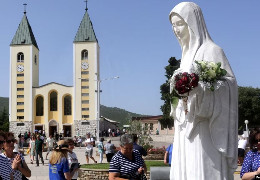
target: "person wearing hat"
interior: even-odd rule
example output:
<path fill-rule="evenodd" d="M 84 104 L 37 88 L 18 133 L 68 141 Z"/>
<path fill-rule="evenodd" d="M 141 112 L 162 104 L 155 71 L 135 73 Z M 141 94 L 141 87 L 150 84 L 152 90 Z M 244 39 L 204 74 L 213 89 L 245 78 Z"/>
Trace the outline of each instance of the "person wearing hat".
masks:
<path fill-rule="evenodd" d="M 66 141 L 64 140 L 60 140 L 57 144 L 53 150 L 49 163 L 49 179 L 54 180 L 71 180 L 74 174 L 78 169 L 78 168 L 73 169 L 70 173 L 70 171 L 68 159 L 68 145 Z"/>

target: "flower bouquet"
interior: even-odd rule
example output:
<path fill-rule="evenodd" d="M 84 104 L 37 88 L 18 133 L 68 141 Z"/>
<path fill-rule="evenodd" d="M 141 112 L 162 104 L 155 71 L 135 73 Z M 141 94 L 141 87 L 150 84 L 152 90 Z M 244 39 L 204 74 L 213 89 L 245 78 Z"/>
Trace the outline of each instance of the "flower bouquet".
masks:
<path fill-rule="evenodd" d="M 226 70 L 221 68 L 221 62 L 215 63 L 210 61 L 206 61 L 200 60 L 202 61 L 195 61 L 195 62 L 197 65 L 197 69 L 196 71 L 199 77 L 200 81 L 203 81 L 211 91 L 213 91 L 215 90 L 214 83 L 215 83 L 219 80 L 223 80 L 223 78 L 227 73 L 227 71 Z"/>
<path fill-rule="evenodd" d="M 190 74 L 186 72 L 180 72 L 176 74 L 175 73 L 173 80 L 172 85 L 173 83 L 173 87 L 177 93 L 181 96 L 187 96 L 191 90 L 198 86 L 199 78 L 199 76 L 197 74 L 193 73 Z"/>
<path fill-rule="evenodd" d="M 170 82 L 171 86 L 170 93 L 174 89 L 181 98 L 183 102 L 183 104 L 185 108 L 185 113 L 187 114 L 188 111 L 187 106 L 187 102 L 189 94 L 189 92 L 193 89 L 198 86 L 199 78 L 199 77 L 197 74 L 193 73 L 190 74 L 186 72 L 182 72 L 181 69 L 178 69 L 174 74 L 171 79 Z M 176 98 L 174 98 L 170 101 L 172 101 L 172 104 L 176 104 Z"/>

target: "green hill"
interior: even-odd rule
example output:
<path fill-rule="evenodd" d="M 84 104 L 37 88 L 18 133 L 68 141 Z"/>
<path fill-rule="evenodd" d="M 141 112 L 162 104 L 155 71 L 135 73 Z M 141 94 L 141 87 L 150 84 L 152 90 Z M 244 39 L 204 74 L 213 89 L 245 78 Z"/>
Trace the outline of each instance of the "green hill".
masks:
<path fill-rule="evenodd" d="M 109 119 L 114 120 L 118 122 L 120 122 L 119 126 L 123 126 L 125 124 L 129 124 L 129 120 L 133 117 L 144 116 L 144 115 L 134 113 L 127 111 L 126 110 L 115 107 L 109 107 L 102 105 L 101 104 L 100 111 L 101 116 L 103 116 Z"/>
<path fill-rule="evenodd" d="M 123 109 L 122 109 L 115 107 L 109 107 L 102 105 L 101 104 L 100 111 L 101 116 L 105 117 L 109 119 L 114 120 L 121 123 L 118 125 L 123 126 L 124 124 L 128 124 L 128 122 L 132 117 L 133 116 L 143 116 L 143 115 L 130 112 Z M 8 113 L 9 105 L 9 98 L 5 97 L 0 97 L 0 112 L 2 112 L 4 108 L 4 106 L 7 110 Z"/>

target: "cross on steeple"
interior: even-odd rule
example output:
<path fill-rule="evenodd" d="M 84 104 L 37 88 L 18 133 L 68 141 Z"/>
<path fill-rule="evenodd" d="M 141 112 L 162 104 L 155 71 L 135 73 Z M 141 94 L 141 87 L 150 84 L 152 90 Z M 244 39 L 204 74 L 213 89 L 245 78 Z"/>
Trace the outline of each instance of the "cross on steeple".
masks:
<path fill-rule="evenodd" d="M 26 14 L 26 8 L 27 4 L 26 3 L 22 4 L 24 5 L 24 14 Z"/>
<path fill-rule="evenodd" d="M 86 2 L 86 6 L 85 10 L 87 11 L 88 10 L 87 5 L 88 0 L 83 1 Z"/>

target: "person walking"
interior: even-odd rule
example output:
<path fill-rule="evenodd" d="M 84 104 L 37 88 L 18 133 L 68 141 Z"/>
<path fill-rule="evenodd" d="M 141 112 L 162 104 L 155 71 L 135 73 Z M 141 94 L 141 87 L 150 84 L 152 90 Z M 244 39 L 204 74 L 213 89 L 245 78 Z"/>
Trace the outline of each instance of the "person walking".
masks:
<path fill-rule="evenodd" d="M 89 164 L 89 158 L 91 158 L 96 164 L 97 162 L 92 155 L 93 155 L 93 151 L 94 139 L 90 137 L 90 133 L 87 134 L 87 139 L 85 141 L 86 150 L 85 153 L 87 164 Z"/>
<path fill-rule="evenodd" d="M 80 135 L 77 141 L 79 148 L 81 148 L 82 144 L 82 137 Z"/>
<path fill-rule="evenodd" d="M 42 155 L 43 149 L 44 151 L 44 146 L 43 141 L 40 137 L 40 135 L 37 135 L 37 138 L 35 142 L 35 147 L 36 161 L 37 166 L 39 166 L 39 156 L 41 159 L 41 161 L 44 166 L 44 161 Z"/>
<path fill-rule="evenodd" d="M 31 164 L 33 164 L 35 153 L 35 138 L 36 140 L 35 135 L 32 135 L 31 139 L 29 143 L 30 154 Z"/>
<path fill-rule="evenodd" d="M 108 139 L 107 142 L 104 147 L 105 153 L 107 158 L 107 162 L 110 162 L 115 153 L 116 146 L 115 148 L 114 144 L 111 144 L 111 139 Z"/>
<path fill-rule="evenodd" d="M 102 138 L 104 137 L 100 138 L 100 143 L 99 141 L 97 148 L 98 146 L 98 150 L 100 157 L 99 163 L 102 163 L 103 159 L 104 149 L 104 143 L 103 145 L 104 138 Z"/>
<path fill-rule="evenodd" d="M 47 137 L 46 143 L 47 147 L 46 159 L 46 161 L 49 154 L 52 150 L 54 146 L 54 140 L 51 134 L 48 139 Z"/>

